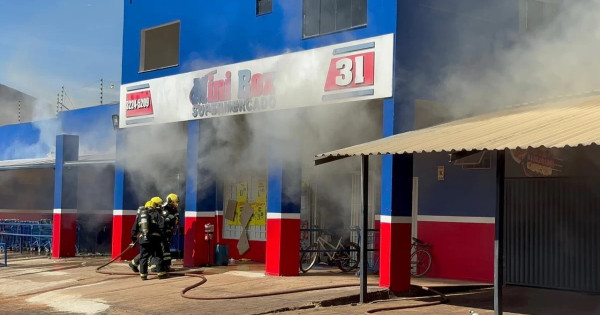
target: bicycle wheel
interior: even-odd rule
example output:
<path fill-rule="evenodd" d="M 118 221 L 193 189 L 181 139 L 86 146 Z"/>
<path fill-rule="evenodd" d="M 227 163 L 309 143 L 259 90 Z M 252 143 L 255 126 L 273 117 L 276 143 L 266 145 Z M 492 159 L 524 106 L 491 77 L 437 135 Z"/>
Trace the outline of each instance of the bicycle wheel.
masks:
<path fill-rule="evenodd" d="M 411 274 L 415 277 L 421 277 L 427 273 L 431 267 L 432 259 L 431 255 L 427 250 L 420 249 L 416 251 L 411 255 Z"/>
<path fill-rule="evenodd" d="M 360 247 L 356 244 L 351 242 L 344 247 L 345 250 L 340 251 L 337 255 L 337 264 L 340 269 L 344 272 L 348 272 L 353 270 L 357 268 L 360 260 Z"/>
<path fill-rule="evenodd" d="M 318 249 L 318 247 L 316 243 L 308 247 L 308 250 L 312 250 L 309 252 L 305 252 L 301 253 L 299 266 L 301 271 L 305 273 L 311 269 L 314 265 L 316 262 L 318 258 L 318 253 L 319 252 L 313 251 Z"/>

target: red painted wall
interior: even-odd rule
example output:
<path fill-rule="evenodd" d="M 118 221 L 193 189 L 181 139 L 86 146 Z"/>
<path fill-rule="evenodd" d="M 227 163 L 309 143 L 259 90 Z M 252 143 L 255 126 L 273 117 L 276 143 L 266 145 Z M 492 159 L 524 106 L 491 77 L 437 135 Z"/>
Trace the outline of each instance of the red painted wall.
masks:
<path fill-rule="evenodd" d="M 477 281 L 491 283 L 493 282 L 494 260 L 494 224 L 476 223 L 432 222 L 426 222 L 420 221 L 418 225 L 418 237 L 425 242 L 433 244 L 431 251 L 433 258 L 433 263 L 427 277 Z"/>
<path fill-rule="evenodd" d="M 266 241 L 249 241 L 250 248 L 244 255 L 240 255 L 238 251 L 237 246 L 238 240 L 230 239 L 221 239 L 220 244 L 228 246 L 229 257 L 236 259 L 245 258 L 250 259 L 253 261 L 265 263 L 266 244 Z"/>

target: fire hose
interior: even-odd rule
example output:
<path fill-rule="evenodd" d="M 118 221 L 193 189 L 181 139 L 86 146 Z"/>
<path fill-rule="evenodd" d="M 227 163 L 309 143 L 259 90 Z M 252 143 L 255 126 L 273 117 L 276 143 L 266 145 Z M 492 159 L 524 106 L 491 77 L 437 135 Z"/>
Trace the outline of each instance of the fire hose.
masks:
<path fill-rule="evenodd" d="M 194 272 L 170 272 L 171 275 L 179 275 L 183 276 L 196 277 L 202 279 L 198 282 L 186 287 L 181 291 L 180 296 L 184 298 L 198 300 L 220 300 L 239 299 L 261 297 L 296 293 L 321 290 L 358 286 L 361 284 L 344 284 L 320 286 L 279 291 L 251 294 L 245 294 L 229 296 L 192 296 L 185 294 L 189 291 L 200 286 L 208 281 L 202 273 L 204 271 L 196 271 Z M 403 309 L 429 306 L 448 302 L 448 300 L 444 294 L 428 287 L 420 286 L 415 287 L 440 295 L 441 299 L 440 301 L 419 304 L 417 305 L 409 305 L 394 307 L 388 307 L 373 309 L 366 312 L 366 314 L 371 314 L 383 311 Z M 117 260 L 129 250 L 134 247 L 137 242 L 137 240 L 128 246 L 124 251 L 107 263 L 96 268 L 96 272 L 98 273 L 110 275 L 136 275 L 129 272 L 122 272 L 102 271 L 100 270 Z M 373 286 L 374 284 L 367 284 Z"/>

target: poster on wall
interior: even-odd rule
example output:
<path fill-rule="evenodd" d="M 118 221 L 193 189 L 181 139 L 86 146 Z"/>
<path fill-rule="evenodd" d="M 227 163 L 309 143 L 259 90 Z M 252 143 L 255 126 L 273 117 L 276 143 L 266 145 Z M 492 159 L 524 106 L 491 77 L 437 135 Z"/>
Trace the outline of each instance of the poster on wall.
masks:
<path fill-rule="evenodd" d="M 507 164 L 507 174 L 511 177 L 517 177 L 521 176 L 530 177 L 554 177 L 563 175 L 564 160 L 559 149 L 550 149 L 541 147 L 539 148 L 517 149 L 510 150 L 510 157 Z"/>
<path fill-rule="evenodd" d="M 124 128 L 133 126 L 191 120 L 295 108 L 391 97 L 393 76 L 393 33 L 380 36 L 260 59 L 126 84 L 121 86 L 120 113 L 119 127 Z"/>
<path fill-rule="evenodd" d="M 235 211 L 232 220 L 229 220 L 229 225 L 236 226 L 243 226 L 242 221 L 242 214 L 245 208 L 249 207 L 254 211 L 250 219 L 248 226 L 266 226 L 266 195 L 267 191 L 266 184 L 266 180 L 262 179 L 258 179 L 256 182 L 256 190 L 251 190 L 252 192 L 256 192 L 256 195 L 249 196 L 248 182 L 240 182 L 236 184 L 236 194 Z"/>

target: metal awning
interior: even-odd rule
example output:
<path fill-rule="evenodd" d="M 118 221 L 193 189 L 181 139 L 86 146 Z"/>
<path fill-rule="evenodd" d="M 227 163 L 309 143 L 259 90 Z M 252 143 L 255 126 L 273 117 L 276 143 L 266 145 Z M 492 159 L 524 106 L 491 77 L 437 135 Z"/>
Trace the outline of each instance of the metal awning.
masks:
<path fill-rule="evenodd" d="M 0 161 L 0 171 L 23 169 L 53 168 L 55 165 L 55 156 L 50 157 L 29 159 L 20 159 Z M 115 163 L 115 153 L 111 154 L 105 154 L 83 155 L 79 157 L 79 160 L 66 162 L 64 164 L 69 166 L 88 165 L 111 164 Z"/>
<path fill-rule="evenodd" d="M 317 155 L 314 160 L 317 165 L 351 156 L 438 152 L 450 152 L 478 150 L 499 150 L 520 148 L 539 147 L 556 148 L 582 146 L 600 143 L 600 96 L 596 96 L 554 102 L 540 105 L 515 107 L 488 114 L 463 119 L 418 130 L 403 133 L 341 149 Z"/>

